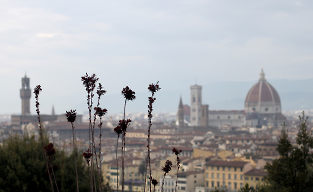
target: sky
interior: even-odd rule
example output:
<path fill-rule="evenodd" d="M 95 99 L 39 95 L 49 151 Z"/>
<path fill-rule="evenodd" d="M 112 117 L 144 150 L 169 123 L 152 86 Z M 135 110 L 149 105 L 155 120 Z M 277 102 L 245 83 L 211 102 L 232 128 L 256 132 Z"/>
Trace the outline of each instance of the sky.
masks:
<path fill-rule="evenodd" d="M 148 84 L 159 81 L 162 89 L 159 94 L 160 99 L 156 104 L 156 112 L 175 111 L 179 100 L 170 100 L 166 98 L 177 98 L 181 95 L 188 95 L 189 87 L 193 83 L 204 84 L 219 82 L 252 82 L 257 81 L 259 72 L 263 67 L 269 79 L 277 79 L 300 80 L 313 78 L 313 0 L 160 0 L 156 1 L 148 0 L 112 1 L 94 0 L 89 1 L 77 0 L 30 0 L 24 1 L 0 0 L 0 86 L 1 90 L 0 114 L 20 113 L 19 89 L 21 85 L 21 78 L 26 73 L 31 79 L 31 87 L 40 84 L 44 88 L 40 98 L 43 113 L 50 113 L 53 104 L 58 114 L 70 109 L 77 109 L 79 113 L 86 111 L 85 94 L 80 77 L 86 73 L 96 73 L 107 92 L 102 103 L 113 113 L 122 112 L 123 100 L 120 92 L 124 86 L 128 85 L 138 93 L 137 100 L 129 104 L 128 110 L 135 112 L 147 110 Z M 244 95 L 248 90 L 242 90 Z"/>

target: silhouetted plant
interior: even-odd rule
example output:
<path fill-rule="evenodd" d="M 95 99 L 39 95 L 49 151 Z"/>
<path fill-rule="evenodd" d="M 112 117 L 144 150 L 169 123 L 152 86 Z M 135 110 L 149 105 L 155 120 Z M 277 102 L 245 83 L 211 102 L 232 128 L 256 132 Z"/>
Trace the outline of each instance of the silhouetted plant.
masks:
<path fill-rule="evenodd" d="M 87 72 L 86 75 L 81 77 L 82 82 L 85 87 L 87 94 L 87 103 L 89 115 L 89 149 L 88 149 L 91 154 L 93 154 L 95 153 L 94 146 L 94 136 L 93 127 L 94 123 L 92 121 L 92 108 L 93 104 L 94 90 L 96 86 L 96 81 L 97 83 L 98 79 L 95 74 L 92 74 L 90 77 Z M 96 187 L 95 182 L 94 167 L 94 163 L 93 158 L 96 158 L 96 155 L 91 155 L 89 158 L 88 165 L 90 161 L 90 168 L 89 166 L 90 172 L 90 188 L 91 192 L 93 192 Z"/>
<path fill-rule="evenodd" d="M 174 147 L 172 150 L 173 154 L 174 153 L 176 157 L 176 163 L 177 169 L 176 176 L 175 191 L 176 192 L 177 188 L 178 177 L 178 173 L 180 168 L 180 160 L 179 155 L 182 151 L 183 150 L 179 150 Z"/>
<path fill-rule="evenodd" d="M 74 123 L 76 119 L 76 110 L 69 110 L 71 111 L 66 111 L 66 116 L 69 123 L 70 121 L 72 128 L 72 143 L 73 153 L 77 153 L 77 150 L 76 141 L 74 127 Z M 76 185 L 76 191 L 79 192 L 79 185 L 78 178 L 77 161 L 76 156 L 73 157 L 75 157 L 74 162 L 75 169 Z"/>
<path fill-rule="evenodd" d="M 119 138 L 122 133 L 122 130 L 120 126 L 118 124 L 118 126 L 114 128 L 114 131 L 117 135 L 116 151 L 116 155 L 117 171 L 117 181 L 116 186 L 117 184 L 117 189 L 118 191 L 119 183 L 119 170 L 118 155 L 117 157 L 118 153 L 118 144 Z"/>
<path fill-rule="evenodd" d="M 148 90 L 151 92 L 151 96 L 149 97 L 148 98 L 149 103 L 148 106 L 148 126 L 147 147 L 147 159 L 148 163 L 147 163 L 149 170 L 149 191 L 151 192 L 152 178 L 151 162 L 150 155 L 150 136 L 152 123 L 152 119 L 153 115 L 152 114 L 153 108 L 153 104 L 156 99 L 154 96 L 155 92 L 159 91 L 161 89 L 158 84 L 158 82 L 155 84 L 153 84 L 153 83 L 148 86 Z M 146 177 L 145 175 L 144 187 L 144 191 L 145 191 L 146 181 Z M 147 167 L 146 170 L 147 172 Z"/>
<path fill-rule="evenodd" d="M 155 192 L 155 188 L 158 183 L 158 181 L 156 179 L 152 178 L 151 177 L 151 182 L 154 188 L 153 187 L 153 192 Z"/>
<path fill-rule="evenodd" d="M 102 129 L 102 117 L 106 114 L 107 110 L 108 109 L 103 109 L 99 107 L 95 107 L 94 110 L 95 110 L 95 114 L 99 117 L 99 123 L 98 125 L 100 133 L 99 134 L 99 154 L 98 152 L 99 165 L 97 165 L 98 170 L 98 174 L 101 175 L 102 175 L 101 172 L 102 172 L 101 169 L 101 145 L 102 131 L 101 127 Z M 101 181 L 98 181 L 99 185 L 100 192 L 101 190 L 102 192 L 101 185 Z M 101 177 L 99 177 L 97 178 L 101 179 Z M 103 95 L 105 92 L 104 90 Z M 101 84 L 98 85 L 101 86 Z M 98 91 L 97 92 L 98 94 Z M 100 97 L 99 98 L 100 100 Z"/>
<path fill-rule="evenodd" d="M 172 162 L 169 160 L 168 159 L 165 163 L 165 165 L 162 169 L 163 173 L 164 172 L 161 188 L 161 192 L 163 192 L 164 181 L 166 176 L 166 174 L 168 174 L 171 170 L 172 166 Z"/>
<path fill-rule="evenodd" d="M 43 137 L 43 130 L 41 122 L 39 105 L 40 107 L 39 99 L 39 95 L 42 90 L 41 85 L 37 85 L 34 89 L 35 99 L 35 103 L 37 116 L 39 129 L 40 141 L 42 146 L 44 150 L 44 157 L 46 161 L 46 166 L 49 177 L 51 188 L 52 192 L 54 191 L 53 181 L 53 179 L 57 190 L 58 191 L 59 191 L 55 176 L 53 169 L 53 167 L 52 166 L 50 171 L 50 160 L 53 156 L 55 154 L 55 150 L 52 143 L 49 143 L 49 144 L 45 146 L 44 144 Z"/>
<path fill-rule="evenodd" d="M 122 133 L 122 192 L 124 192 L 124 164 L 125 152 L 126 140 L 126 136 L 127 128 L 131 120 L 129 119 L 126 120 L 126 107 L 127 101 L 131 101 L 135 99 L 136 98 L 135 94 L 136 93 L 127 86 L 124 88 L 123 88 L 122 92 L 121 92 L 125 99 L 124 104 L 123 116 L 123 120 L 121 120 L 119 121 L 119 125 L 121 129 Z"/>

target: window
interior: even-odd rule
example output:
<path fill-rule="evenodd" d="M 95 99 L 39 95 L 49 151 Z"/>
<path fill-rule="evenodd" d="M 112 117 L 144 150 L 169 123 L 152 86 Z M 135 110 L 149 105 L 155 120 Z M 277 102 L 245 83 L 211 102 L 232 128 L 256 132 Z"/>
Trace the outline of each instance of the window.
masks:
<path fill-rule="evenodd" d="M 228 119 L 231 119 L 230 115 L 229 117 L 228 115 Z"/>
<path fill-rule="evenodd" d="M 235 173 L 237 170 L 237 168 L 234 168 Z"/>
<path fill-rule="evenodd" d="M 217 167 L 217 169 L 218 171 L 220 167 Z"/>
<path fill-rule="evenodd" d="M 237 189 L 237 184 L 238 183 L 234 182 L 234 188 Z"/>
<path fill-rule="evenodd" d="M 211 187 L 214 188 L 214 181 L 211 182 Z"/>
<path fill-rule="evenodd" d="M 223 179 L 225 179 L 225 173 L 223 173 Z"/>
<path fill-rule="evenodd" d="M 236 181 L 237 177 L 237 174 L 234 174 L 234 178 Z"/>
<path fill-rule="evenodd" d="M 243 180 L 243 175 L 240 175 L 240 180 Z"/>
<path fill-rule="evenodd" d="M 255 180 L 258 181 L 259 181 L 259 177 L 256 177 Z"/>
<path fill-rule="evenodd" d="M 224 170 L 222 171 L 225 171 L 225 167 L 221 168 Z"/>
<path fill-rule="evenodd" d="M 269 111 L 268 110 L 268 108 L 265 108 L 265 112 Z"/>
<path fill-rule="evenodd" d="M 220 187 L 220 182 L 217 182 L 217 187 Z"/>
<path fill-rule="evenodd" d="M 213 180 L 214 176 L 214 173 L 211 173 L 211 177 Z"/>
<path fill-rule="evenodd" d="M 219 180 L 219 173 L 217 173 L 217 177 Z"/>
<path fill-rule="evenodd" d="M 228 174 L 228 179 L 231 179 L 231 174 Z"/>
<path fill-rule="evenodd" d="M 228 182 L 228 188 L 231 188 L 231 182 Z"/>
<path fill-rule="evenodd" d="M 195 103 L 195 99 L 196 100 L 194 96 L 192 98 L 193 103 L 194 101 Z"/>

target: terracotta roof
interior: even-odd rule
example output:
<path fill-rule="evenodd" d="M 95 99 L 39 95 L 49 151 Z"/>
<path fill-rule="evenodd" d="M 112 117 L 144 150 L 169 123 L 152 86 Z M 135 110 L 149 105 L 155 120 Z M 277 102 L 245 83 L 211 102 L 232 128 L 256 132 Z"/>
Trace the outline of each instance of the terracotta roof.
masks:
<path fill-rule="evenodd" d="M 273 86 L 265 80 L 264 73 L 263 74 L 263 78 L 261 74 L 261 76 L 260 80 L 250 89 L 247 95 L 245 100 L 245 104 L 253 103 L 266 102 L 272 102 L 276 104 L 280 104 L 280 98 L 277 92 Z"/>
<path fill-rule="evenodd" d="M 255 168 L 245 173 L 246 176 L 266 176 L 267 174 L 264 169 L 255 169 Z"/>

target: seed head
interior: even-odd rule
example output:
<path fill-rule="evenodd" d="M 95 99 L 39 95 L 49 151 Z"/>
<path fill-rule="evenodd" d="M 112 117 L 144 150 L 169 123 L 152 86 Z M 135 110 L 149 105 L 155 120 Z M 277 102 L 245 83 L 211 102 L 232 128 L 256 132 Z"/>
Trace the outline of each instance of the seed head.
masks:
<path fill-rule="evenodd" d="M 44 146 L 44 150 L 45 150 L 47 156 L 50 158 L 56 153 L 55 148 L 54 150 L 54 145 L 51 143 L 47 144 L 49 145 Z"/>
<path fill-rule="evenodd" d="M 135 93 L 135 92 L 131 90 L 127 85 L 124 89 L 123 87 L 122 94 L 123 94 L 125 99 L 128 100 L 134 100 L 136 98 Z"/>
<path fill-rule="evenodd" d="M 148 90 L 153 93 L 154 93 L 160 90 L 161 89 L 158 84 L 158 82 L 155 84 L 153 84 L 153 83 L 149 85 Z"/>
<path fill-rule="evenodd" d="M 66 111 L 66 115 L 68 122 L 69 122 L 73 123 L 76 119 L 76 110 L 69 110 L 71 111 Z"/>
<path fill-rule="evenodd" d="M 98 115 L 100 117 L 104 116 L 107 112 L 107 109 L 103 108 L 103 109 L 99 107 L 95 107 L 94 109 L 95 111 L 95 115 Z"/>
<path fill-rule="evenodd" d="M 172 163 L 170 160 L 167 160 L 165 163 L 165 165 L 162 169 L 165 174 L 169 173 L 171 171 Z"/>

